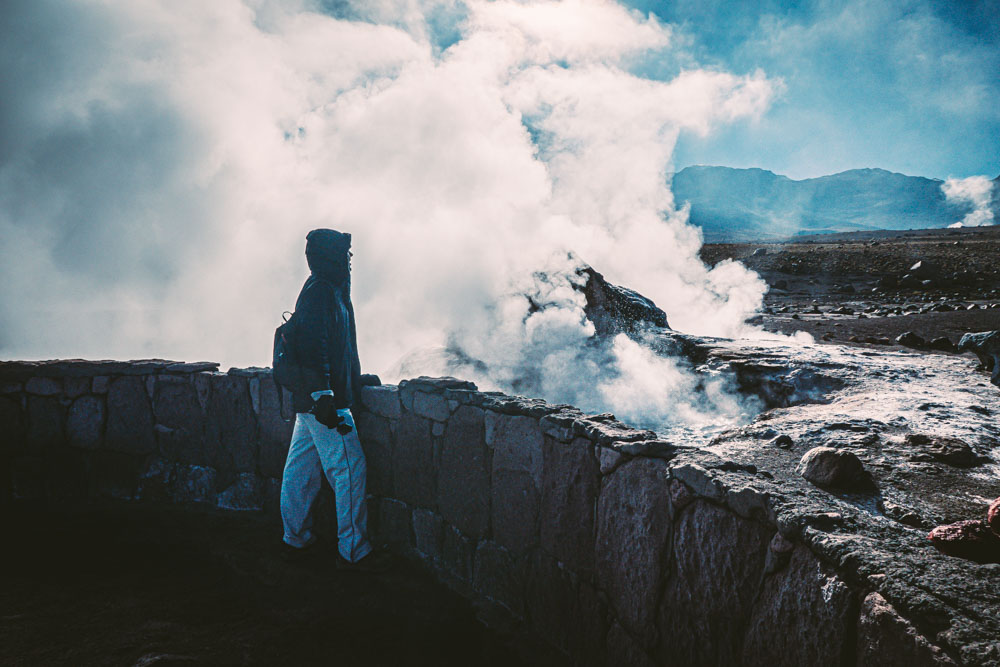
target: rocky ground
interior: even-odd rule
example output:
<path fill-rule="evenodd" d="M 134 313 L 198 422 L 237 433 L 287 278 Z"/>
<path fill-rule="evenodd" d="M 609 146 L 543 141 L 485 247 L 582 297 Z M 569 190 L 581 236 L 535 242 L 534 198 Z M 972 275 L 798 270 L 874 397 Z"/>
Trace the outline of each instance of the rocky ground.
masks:
<path fill-rule="evenodd" d="M 1000 329 L 1000 226 L 979 228 L 856 233 L 801 237 L 787 243 L 705 244 L 701 257 L 710 265 L 729 258 L 739 260 L 762 276 L 770 288 L 765 300 L 765 310 L 755 321 L 768 330 L 785 333 L 808 332 L 819 342 L 868 346 L 892 346 L 895 338 L 910 330 L 928 342 L 944 337 L 955 344 L 963 333 Z M 930 351 L 948 353 L 948 349 Z"/>
<path fill-rule="evenodd" d="M 330 551 L 309 562 L 289 563 L 282 559 L 278 541 L 280 527 L 271 519 L 256 515 L 112 505 L 83 510 L 18 508 L 3 520 L 7 536 L 0 557 L 0 665 L 126 665 L 166 667 L 196 665 L 460 665 L 559 664 L 559 660 L 542 647 L 510 644 L 510 638 L 485 630 L 471 604 L 433 581 L 430 575 L 410 564 L 401 563 L 390 573 L 376 576 L 336 571 Z"/>

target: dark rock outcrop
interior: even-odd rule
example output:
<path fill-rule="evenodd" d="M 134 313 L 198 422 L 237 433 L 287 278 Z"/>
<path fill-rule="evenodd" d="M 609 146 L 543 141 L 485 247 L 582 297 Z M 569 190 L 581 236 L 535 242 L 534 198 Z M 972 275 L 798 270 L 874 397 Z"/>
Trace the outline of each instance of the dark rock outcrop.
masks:
<path fill-rule="evenodd" d="M 859 489 L 871 487 L 871 483 L 859 458 L 851 452 L 845 450 L 828 447 L 817 447 L 810 450 L 802 457 L 797 470 L 804 478 L 821 487 L 849 489 Z"/>

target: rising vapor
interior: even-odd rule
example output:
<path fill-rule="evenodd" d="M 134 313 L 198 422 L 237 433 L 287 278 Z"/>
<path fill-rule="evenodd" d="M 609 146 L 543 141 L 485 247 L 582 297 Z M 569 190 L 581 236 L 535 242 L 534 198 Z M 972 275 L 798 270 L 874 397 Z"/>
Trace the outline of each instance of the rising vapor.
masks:
<path fill-rule="evenodd" d="M 1000 192 L 996 192 L 996 183 L 983 176 L 974 176 L 961 179 L 949 178 L 941 185 L 947 201 L 966 206 L 971 206 L 972 210 L 961 221 L 949 226 L 954 227 L 973 227 L 995 225 L 994 214 L 992 207 L 994 199 L 1000 198 Z"/>
<path fill-rule="evenodd" d="M 570 283 L 580 260 L 655 300 L 679 331 L 734 337 L 760 303 L 766 285 L 735 262 L 707 269 L 696 256 L 702 239 L 673 201 L 665 179 L 679 132 L 708 133 L 717 125 L 763 114 L 781 85 L 759 72 L 746 76 L 689 67 L 670 80 L 654 80 L 632 73 L 640 58 L 686 63 L 668 26 L 608 1 L 512 2 L 337 3 L 336 17 L 309 3 L 221 0 L 210 3 L 133 0 L 118 2 L 4 2 L 0 56 L 0 86 L 18 94 L 0 112 L 0 314 L 0 354 L 8 358 L 95 357 L 209 358 L 233 365 L 267 365 L 271 334 L 305 278 L 304 234 L 322 225 L 354 234 L 354 285 L 364 370 L 390 375 L 401 359 L 434 359 L 419 352 L 457 345 L 486 364 L 482 385 L 509 389 L 525 358 L 545 370 L 543 394 L 640 417 L 680 404 L 705 417 L 686 374 L 669 360 L 653 360 L 631 339 L 615 340 L 601 366 L 577 351 L 593 334 Z M 552 296 L 563 305 L 533 317 L 521 295 L 541 268 L 556 277 Z M 718 393 L 706 410 L 740 411 Z M 627 387 L 648 387 L 656 398 L 641 398 Z"/>

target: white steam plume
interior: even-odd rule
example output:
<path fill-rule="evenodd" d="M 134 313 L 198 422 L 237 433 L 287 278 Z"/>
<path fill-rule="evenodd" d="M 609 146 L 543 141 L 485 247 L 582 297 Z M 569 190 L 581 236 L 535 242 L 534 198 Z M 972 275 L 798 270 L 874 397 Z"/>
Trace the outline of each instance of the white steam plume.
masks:
<path fill-rule="evenodd" d="M 476 380 L 485 386 L 513 388 L 527 362 L 539 369 L 542 394 L 647 422 L 669 409 L 685 422 L 741 412 L 722 390 L 695 388 L 690 375 L 623 336 L 597 355 L 583 352 L 594 331 L 583 317 L 582 296 L 569 287 L 580 257 L 607 276 L 652 298 L 682 332 L 736 336 L 766 290 L 759 277 L 733 262 L 708 269 L 696 258 L 702 236 L 674 206 L 665 178 L 678 132 L 707 133 L 717 124 L 765 112 L 777 88 L 762 72 L 742 77 L 711 70 L 686 70 L 670 81 L 648 80 L 629 72 L 641 58 L 675 58 L 669 27 L 608 1 L 363 3 L 351 9 L 353 20 L 336 19 L 296 2 L 218 0 L 210 3 L 133 0 L 62 5 L 23 3 L 22 13 L 49 10 L 61 20 L 58 48 L 33 35 L 37 58 L 59 61 L 34 73 L 36 86 L 19 100 L 24 111 L 0 127 L 8 151 L 0 166 L 1 353 L 7 358 L 161 356 L 266 366 L 280 312 L 290 308 L 305 275 L 304 234 L 323 225 L 354 234 L 354 293 L 364 370 L 387 374 L 407 354 L 412 371 L 419 350 L 456 346 L 487 365 Z M 550 276 L 553 307 L 531 316 L 523 296 L 540 268 Z M 433 39 L 430 17 L 452 14 L 457 38 L 445 48 Z"/>
<path fill-rule="evenodd" d="M 948 201 L 962 205 L 971 206 L 973 210 L 966 215 L 962 221 L 955 223 L 950 227 L 970 227 L 987 226 L 995 224 L 994 213 L 991 209 L 991 203 L 994 195 L 995 183 L 985 176 L 973 176 L 961 179 L 949 178 L 942 185 L 942 189 Z"/>

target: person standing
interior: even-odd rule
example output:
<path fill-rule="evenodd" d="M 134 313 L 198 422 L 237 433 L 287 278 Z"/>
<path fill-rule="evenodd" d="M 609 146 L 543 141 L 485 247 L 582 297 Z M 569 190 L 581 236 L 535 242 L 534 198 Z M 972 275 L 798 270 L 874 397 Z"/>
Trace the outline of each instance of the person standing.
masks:
<path fill-rule="evenodd" d="M 339 568 L 380 572 L 389 566 L 388 553 L 374 550 L 368 538 L 366 492 L 366 462 L 350 409 L 355 399 L 361 398 L 360 369 L 354 312 L 350 297 L 351 235 L 329 229 L 315 229 L 306 236 L 306 259 L 311 273 L 299 295 L 295 306 L 297 351 L 303 368 L 302 383 L 292 393 L 295 422 L 281 484 L 280 507 L 284 530 L 283 540 L 289 553 L 300 556 L 315 544 L 312 510 L 324 473 L 334 491 L 337 505 Z"/>

